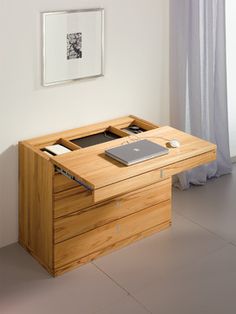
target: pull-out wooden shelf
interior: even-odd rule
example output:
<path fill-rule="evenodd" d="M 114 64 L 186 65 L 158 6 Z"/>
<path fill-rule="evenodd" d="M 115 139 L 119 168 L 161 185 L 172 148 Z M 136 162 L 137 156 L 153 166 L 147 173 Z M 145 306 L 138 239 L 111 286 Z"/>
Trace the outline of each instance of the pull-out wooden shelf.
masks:
<path fill-rule="evenodd" d="M 54 276 L 62 273 L 143 237 L 168 227 L 171 223 L 171 179 L 172 175 L 214 160 L 216 155 L 216 146 L 210 143 L 167 126 L 163 128 L 133 116 L 129 116 L 89 126 L 83 127 L 30 140 L 19 143 L 19 163 L 20 169 L 19 192 L 19 242 Z M 170 149 L 168 155 L 162 156 L 128 167 L 104 155 L 105 149 L 139 140 L 148 139 L 164 146 L 170 139 L 178 139 L 181 143 L 180 148 Z M 44 147 L 56 144 L 61 144 L 72 151 L 56 156 L 50 156 L 44 152 Z M 136 134 L 130 134 L 129 129 L 130 125 L 137 125 L 143 132 Z M 97 139 L 100 143 L 82 148 L 78 143 L 85 143 L 88 137 L 89 144 Z M 115 134 L 114 139 L 110 136 L 106 134 Z"/>

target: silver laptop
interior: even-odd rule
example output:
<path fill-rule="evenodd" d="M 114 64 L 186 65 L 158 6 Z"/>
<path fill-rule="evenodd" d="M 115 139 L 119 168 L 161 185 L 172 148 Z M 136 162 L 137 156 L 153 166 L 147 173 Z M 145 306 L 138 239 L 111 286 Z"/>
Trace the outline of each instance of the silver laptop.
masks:
<path fill-rule="evenodd" d="M 152 158 L 163 155 L 168 154 L 169 150 L 166 148 L 158 144 L 152 142 L 148 140 L 140 140 L 133 143 L 122 145 L 111 149 L 105 150 L 105 154 L 122 163 L 128 166 L 134 164 L 151 159 Z"/>

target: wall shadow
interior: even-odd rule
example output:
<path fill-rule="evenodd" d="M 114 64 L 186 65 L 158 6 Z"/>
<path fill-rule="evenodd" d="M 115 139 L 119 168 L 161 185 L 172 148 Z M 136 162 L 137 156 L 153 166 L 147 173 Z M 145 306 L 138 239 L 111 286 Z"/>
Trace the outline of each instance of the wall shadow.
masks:
<path fill-rule="evenodd" d="M 9 301 L 15 295 L 20 295 L 29 284 L 31 282 L 50 278 L 50 275 L 22 248 L 16 243 L 9 245 L 10 243 L 17 242 L 18 236 L 18 145 L 13 145 L 0 154 L 0 248 L 0 274 L 0 309 L 2 304 Z M 27 289 L 28 293 L 30 289 Z"/>
<path fill-rule="evenodd" d="M 18 145 L 12 145 L 6 150 L 0 154 L 0 247 L 2 247 L 17 241 L 18 227 Z"/>
<path fill-rule="evenodd" d="M 13 302 L 19 298 L 27 296 L 30 297 L 30 294 L 35 292 L 40 293 L 41 285 L 45 284 L 45 281 L 52 280 L 54 279 L 48 274 L 44 268 L 39 265 L 19 244 L 15 243 L 0 249 L 0 308 L 4 309 L 6 307 Z"/>

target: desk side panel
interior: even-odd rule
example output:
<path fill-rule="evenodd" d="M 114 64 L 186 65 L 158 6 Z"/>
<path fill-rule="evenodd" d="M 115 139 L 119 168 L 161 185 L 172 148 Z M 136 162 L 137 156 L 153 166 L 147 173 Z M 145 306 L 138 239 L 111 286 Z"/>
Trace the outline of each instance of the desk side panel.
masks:
<path fill-rule="evenodd" d="M 31 149 L 30 146 L 24 143 L 19 143 L 19 243 L 29 251 L 45 268 L 51 272 L 53 268 L 53 253 L 52 243 L 53 236 L 52 211 L 52 192 L 53 186 L 52 182 L 54 169 L 51 163 Z"/>

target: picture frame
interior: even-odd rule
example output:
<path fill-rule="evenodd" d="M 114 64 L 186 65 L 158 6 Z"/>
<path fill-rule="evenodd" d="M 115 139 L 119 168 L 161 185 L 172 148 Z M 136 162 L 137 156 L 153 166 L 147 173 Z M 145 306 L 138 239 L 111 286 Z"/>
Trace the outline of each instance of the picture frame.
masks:
<path fill-rule="evenodd" d="M 43 65 L 42 78 L 42 85 L 47 86 L 71 82 L 76 80 L 99 77 L 104 75 L 104 8 L 94 8 L 92 9 L 87 9 L 64 11 L 42 12 L 42 19 L 43 30 L 42 35 L 43 46 L 42 61 Z"/>

